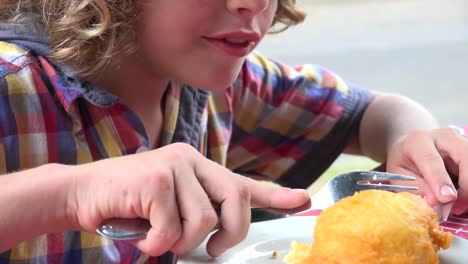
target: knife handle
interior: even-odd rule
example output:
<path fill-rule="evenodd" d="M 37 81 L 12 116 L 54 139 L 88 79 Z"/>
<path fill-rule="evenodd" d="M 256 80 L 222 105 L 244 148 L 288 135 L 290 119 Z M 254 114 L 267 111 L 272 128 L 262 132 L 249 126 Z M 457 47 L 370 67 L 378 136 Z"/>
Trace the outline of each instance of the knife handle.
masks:
<path fill-rule="evenodd" d="M 146 236 L 151 226 L 150 222 L 148 220 L 140 218 L 128 219 L 114 218 L 106 221 L 97 228 L 96 231 L 99 235 L 115 240 L 138 240 L 146 238 Z"/>
<path fill-rule="evenodd" d="M 115 240 L 138 240 L 146 238 L 146 236 L 151 227 L 151 223 L 147 219 L 139 218 L 128 219 L 118 218 L 113 218 L 106 221 L 97 228 L 96 231 L 99 235 Z M 303 212 L 311 208 L 311 201 L 309 200 L 308 202 L 298 207 L 290 209 L 255 208 L 251 208 L 251 223 L 277 219 L 286 217 L 298 213 Z M 220 215 L 221 211 L 219 206 L 213 206 L 218 216 L 218 221 L 213 230 L 218 229 L 222 227 Z"/>

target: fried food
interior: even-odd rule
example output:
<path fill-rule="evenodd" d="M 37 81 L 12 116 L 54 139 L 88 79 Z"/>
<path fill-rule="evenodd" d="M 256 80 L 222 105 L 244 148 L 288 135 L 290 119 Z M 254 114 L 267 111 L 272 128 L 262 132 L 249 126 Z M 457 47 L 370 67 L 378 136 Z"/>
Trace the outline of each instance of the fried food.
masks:
<path fill-rule="evenodd" d="M 341 200 L 321 213 L 317 220 L 314 231 L 313 245 L 292 243 L 292 249 L 283 261 L 289 264 L 308 264 L 315 263 L 352 264 L 365 263 L 388 264 L 432 264 L 439 263 L 437 252 L 441 249 L 446 249 L 450 246 L 452 239 L 451 233 L 443 231 L 438 222 L 438 217 L 434 210 L 428 206 L 421 197 L 407 193 L 396 193 L 374 190 L 366 190 Z"/>

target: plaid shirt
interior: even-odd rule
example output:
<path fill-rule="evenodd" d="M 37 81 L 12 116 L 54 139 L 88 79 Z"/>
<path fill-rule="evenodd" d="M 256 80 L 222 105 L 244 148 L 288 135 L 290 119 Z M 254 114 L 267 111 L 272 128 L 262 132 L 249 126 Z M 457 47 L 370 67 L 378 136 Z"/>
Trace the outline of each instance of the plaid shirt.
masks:
<path fill-rule="evenodd" d="M 265 58 L 258 54 L 252 54 L 246 61 L 238 78 L 233 85 L 222 92 L 209 94 L 206 103 L 200 107 L 200 128 L 195 131 L 185 131 L 198 139 L 197 149 L 209 158 L 239 173 L 260 175 L 290 186 L 306 186 L 313 182 L 320 173 L 329 166 L 350 140 L 350 131 L 356 127 L 362 113 L 371 98 L 367 90 L 349 86 L 331 72 L 318 66 L 310 65 L 293 68 Z M 116 97 L 86 82 L 82 82 L 69 75 L 65 69 L 52 64 L 47 58 L 35 55 L 24 48 L 0 41 L 0 172 L 6 173 L 50 163 L 80 164 L 106 158 L 131 154 L 148 148 L 148 140 L 142 124 L 138 117 Z M 43 235 L 22 243 L 0 255 L 0 264 L 8 263 L 158 263 L 158 258 L 149 258 L 126 242 L 112 241 L 90 233 L 69 231 L 64 233 Z M 162 139 L 162 146 L 177 141 L 177 121 L 181 116 L 189 114 L 183 104 L 184 86 L 173 82 L 166 95 Z"/>

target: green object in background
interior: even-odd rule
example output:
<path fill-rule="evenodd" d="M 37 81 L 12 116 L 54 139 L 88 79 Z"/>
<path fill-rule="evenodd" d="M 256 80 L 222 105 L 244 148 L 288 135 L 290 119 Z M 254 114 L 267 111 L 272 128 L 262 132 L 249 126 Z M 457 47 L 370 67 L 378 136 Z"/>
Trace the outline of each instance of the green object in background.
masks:
<path fill-rule="evenodd" d="M 320 176 L 318 180 L 311 185 L 308 189 L 309 193 L 313 194 L 319 190 L 325 183 L 337 175 L 348 172 L 352 171 L 365 170 L 370 170 L 375 168 L 380 164 L 368 158 L 348 155 L 343 155 L 345 156 L 341 157 L 336 161 Z"/>

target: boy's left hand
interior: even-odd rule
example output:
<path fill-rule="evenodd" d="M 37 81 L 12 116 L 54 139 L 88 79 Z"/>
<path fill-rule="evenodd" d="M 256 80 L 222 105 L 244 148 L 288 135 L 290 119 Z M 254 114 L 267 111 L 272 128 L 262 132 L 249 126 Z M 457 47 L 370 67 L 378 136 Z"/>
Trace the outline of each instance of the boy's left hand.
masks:
<path fill-rule="evenodd" d="M 416 176 L 416 182 L 410 183 L 419 186 L 418 194 L 422 195 L 431 206 L 435 206 L 439 203 L 446 203 L 455 201 L 451 212 L 458 215 L 468 211 L 468 138 L 456 133 L 452 128 L 441 128 L 432 130 L 420 130 L 409 133 L 398 140 L 392 145 L 388 154 L 387 163 L 387 171 L 409 175 Z"/>

